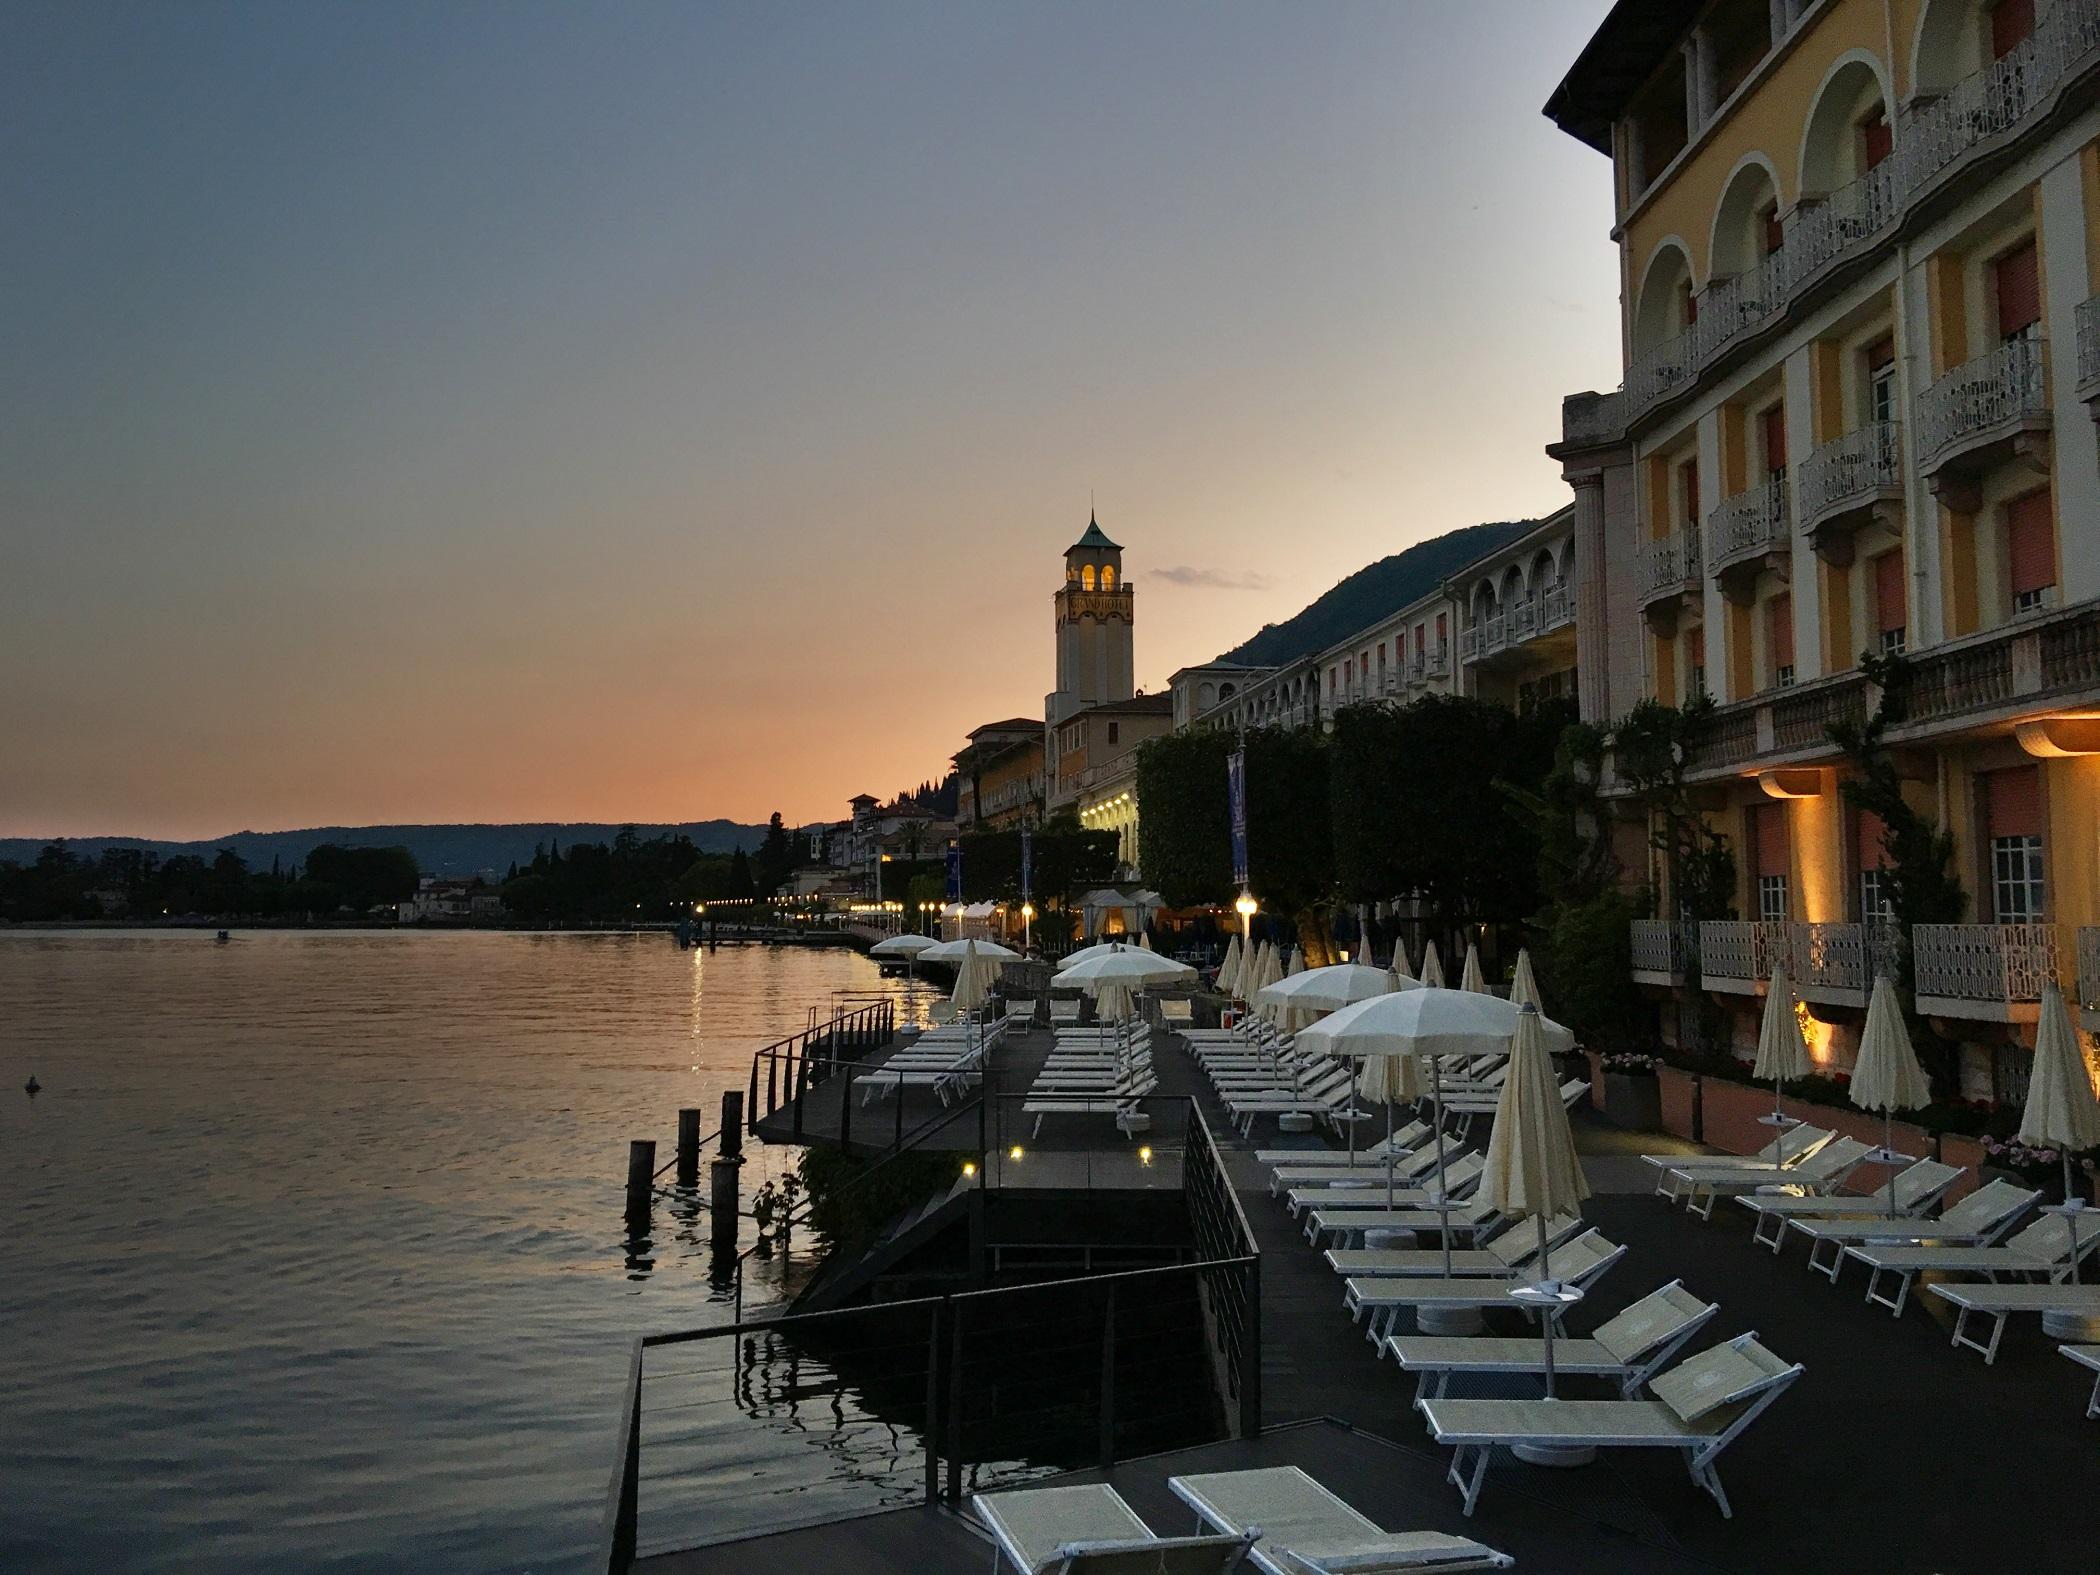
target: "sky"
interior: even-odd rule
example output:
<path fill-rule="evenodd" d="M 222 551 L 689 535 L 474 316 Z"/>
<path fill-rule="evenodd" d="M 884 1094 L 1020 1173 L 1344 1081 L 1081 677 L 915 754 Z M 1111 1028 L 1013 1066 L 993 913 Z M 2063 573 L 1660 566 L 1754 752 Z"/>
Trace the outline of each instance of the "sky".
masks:
<path fill-rule="evenodd" d="M 1050 599 L 1092 502 L 1137 591 L 1136 676 L 1147 689 L 1287 615 L 1363 564 L 1465 523 L 1547 514 L 1569 498 L 1550 459 L 1562 394 L 1619 380 L 1608 165 L 1538 113 L 1607 0 L 1389 0 L 1376 4 L 1055 3 L 614 4 L 9 0 L 0 16 L 0 688 L 0 835 L 212 836 L 236 830 L 405 821 L 819 819 L 940 775 L 972 726 L 1041 710 L 1054 662 Z"/>

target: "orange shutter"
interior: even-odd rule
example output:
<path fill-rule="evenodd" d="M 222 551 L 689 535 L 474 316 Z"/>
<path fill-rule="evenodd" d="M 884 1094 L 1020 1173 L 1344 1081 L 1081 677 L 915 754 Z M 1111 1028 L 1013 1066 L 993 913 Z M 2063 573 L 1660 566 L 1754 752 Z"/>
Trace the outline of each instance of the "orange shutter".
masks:
<path fill-rule="evenodd" d="M 1763 251 L 1767 256 L 1780 250 L 1784 241 L 1783 228 L 1775 205 L 1764 210 L 1762 217 L 1762 232 Z"/>
<path fill-rule="evenodd" d="M 1447 613 L 1438 613 L 1436 621 L 1436 629 L 1439 648 L 1443 648 L 1447 643 Z"/>
<path fill-rule="evenodd" d="M 1766 467 L 1770 473 L 1785 469 L 1787 465 L 1784 404 L 1772 406 L 1760 414 L 1760 420 Z"/>
<path fill-rule="evenodd" d="M 1873 169 L 1892 152 L 1892 132 L 1885 111 L 1877 108 L 1861 125 L 1863 163 L 1866 169 Z"/>
<path fill-rule="evenodd" d="M 2056 574 L 2048 488 L 2044 488 L 2017 499 L 2006 507 L 2011 588 L 2015 596 L 2056 585 Z"/>
<path fill-rule="evenodd" d="M 1877 557 L 1873 562 L 1877 627 L 1884 632 L 1903 628 L 1907 625 L 1904 566 L 1904 554 L 1900 548 Z"/>
<path fill-rule="evenodd" d="M 1794 634 L 1790 593 L 1782 593 L 1771 598 L 1767 603 L 1768 625 L 1768 645 L 1774 670 L 1794 665 Z"/>
<path fill-rule="evenodd" d="M 1993 59 L 2001 59 L 2033 34 L 2035 23 L 2034 0 L 2001 0 L 1990 11 Z"/>
<path fill-rule="evenodd" d="M 2041 836 L 2042 828 L 2038 768 L 2030 765 L 1982 773 L 1979 777 L 1989 837 Z"/>
<path fill-rule="evenodd" d="M 1881 818 L 1871 811 L 1862 809 L 1856 813 L 1856 835 L 1858 866 L 1863 871 L 1884 869 L 1890 865 L 1884 844 L 1885 826 Z"/>
<path fill-rule="evenodd" d="M 1426 625 L 1418 623 L 1415 627 L 1415 652 L 1418 660 L 1424 656 L 1426 649 Z"/>
<path fill-rule="evenodd" d="M 1866 362 L 1869 372 L 1875 372 L 1893 363 L 1895 356 L 1894 346 L 1892 337 L 1884 337 L 1870 346 L 1866 352 Z"/>
<path fill-rule="evenodd" d="M 1683 303 L 1683 314 L 1685 326 L 1689 327 L 1696 325 L 1698 318 L 1698 298 L 1688 281 L 1684 286 Z"/>
<path fill-rule="evenodd" d="M 1994 263 L 1998 326 L 2001 339 L 2014 337 L 2040 320 L 2037 256 L 2034 243 L 2030 238 Z"/>
<path fill-rule="evenodd" d="M 1757 876 L 1787 876 L 1790 871 L 1789 845 L 1786 809 L 1783 804 L 1770 803 L 1752 806 L 1755 867 Z"/>

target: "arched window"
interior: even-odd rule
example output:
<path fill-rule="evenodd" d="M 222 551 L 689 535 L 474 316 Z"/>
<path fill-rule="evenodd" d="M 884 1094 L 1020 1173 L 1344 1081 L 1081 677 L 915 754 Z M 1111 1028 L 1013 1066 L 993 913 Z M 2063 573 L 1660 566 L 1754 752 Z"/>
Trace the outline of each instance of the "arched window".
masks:
<path fill-rule="evenodd" d="M 1100 588 L 1105 591 L 1114 589 L 1116 581 L 1116 569 L 1112 566 L 1102 566 L 1100 577 Z"/>
<path fill-rule="evenodd" d="M 1913 61 L 1914 92 L 1924 95 L 1942 95 L 1963 79 L 2009 53 L 2032 33 L 2037 9 L 2031 0 L 2000 0 L 1993 6 L 1974 0 L 1927 0 L 1918 24 Z"/>
<path fill-rule="evenodd" d="M 1636 358 L 1655 350 L 1687 331 L 1694 308 L 1688 257 L 1680 244 L 1665 242 L 1650 261 L 1637 301 L 1633 326 L 1633 350 Z"/>
<path fill-rule="evenodd" d="M 1765 257 L 1778 250 L 1782 241 L 1778 215 L 1779 196 L 1772 175 L 1764 162 L 1754 159 L 1744 163 L 1730 179 L 1716 214 L 1712 242 L 1710 275 L 1717 278 L 1739 275 L 1754 269 Z"/>
<path fill-rule="evenodd" d="M 1533 563 L 1530 576 L 1533 596 L 1540 595 L 1559 580 L 1550 551 L 1541 548 Z"/>
<path fill-rule="evenodd" d="M 1085 565 L 1081 571 L 1081 585 L 1083 590 L 1092 591 L 1096 589 L 1096 572 L 1093 565 Z"/>
<path fill-rule="evenodd" d="M 1802 146 L 1802 192 L 1822 197 L 1849 185 L 1875 167 L 1892 149 L 1892 133 L 1881 81 L 1872 63 L 1857 57 L 1840 66 L 1826 82 L 1809 117 Z"/>

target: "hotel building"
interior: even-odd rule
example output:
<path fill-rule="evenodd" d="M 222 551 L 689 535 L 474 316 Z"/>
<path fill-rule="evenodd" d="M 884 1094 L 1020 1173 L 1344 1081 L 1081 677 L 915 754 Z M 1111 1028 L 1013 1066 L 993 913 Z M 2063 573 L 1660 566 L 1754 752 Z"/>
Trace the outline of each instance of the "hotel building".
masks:
<path fill-rule="evenodd" d="M 1780 962 L 1829 1031 L 1815 1035 L 1821 1057 L 1849 1060 L 1871 974 L 1889 956 L 1881 829 L 1844 802 L 1829 724 L 1866 718 L 1881 698 L 1861 670 L 1862 653 L 1901 653 L 1911 667 L 1907 715 L 1888 732 L 1911 803 L 1952 833 L 1970 922 L 1919 927 L 1913 938 L 1919 1008 L 1964 1042 L 1964 1088 L 1979 1097 L 2018 1098 L 2041 985 L 2052 977 L 2100 1007 L 2100 1000 L 2100 523 L 2100 301 L 2100 0 L 1620 0 L 1554 93 L 1545 113 L 1612 161 L 1622 306 L 1623 386 L 1568 398 L 1556 456 L 1573 488 L 1579 694 L 1584 717 L 1607 724 L 1641 699 L 1714 698 L 1715 722 L 1690 763 L 1709 821 L 1736 850 L 1738 919 L 1685 929 L 1659 920 L 1636 933 L 1636 977 L 1660 986 L 1696 979 L 1734 1013 L 1739 1047 L 1752 1039 L 1759 994 Z"/>

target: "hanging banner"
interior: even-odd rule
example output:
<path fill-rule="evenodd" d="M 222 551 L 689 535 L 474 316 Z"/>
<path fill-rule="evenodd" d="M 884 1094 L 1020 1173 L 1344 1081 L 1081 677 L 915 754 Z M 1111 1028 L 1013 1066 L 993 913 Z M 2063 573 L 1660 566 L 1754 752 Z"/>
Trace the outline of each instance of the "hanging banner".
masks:
<path fill-rule="evenodd" d="M 1237 749 L 1228 758 L 1228 789 L 1230 830 L 1234 885 L 1242 889 L 1249 886 L 1249 872 L 1244 749 Z"/>
<path fill-rule="evenodd" d="M 946 861 L 947 899 L 951 902 L 960 902 L 963 894 L 962 879 L 962 851 L 959 842 L 951 842 L 947 848 Z"/>
<path fill-rule="evenodd" d="M 1032 893 L 1032 828 L 1022 827 L 1020 834 L 1020 892 L 1024 902 L 1030 900 Z"/>

